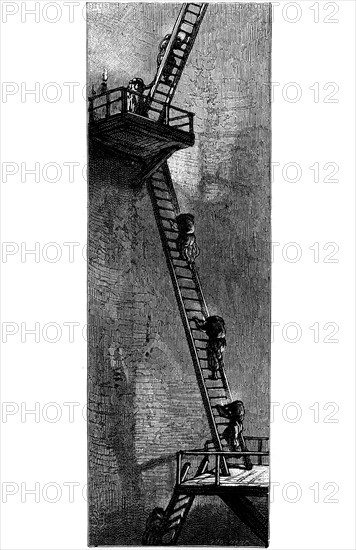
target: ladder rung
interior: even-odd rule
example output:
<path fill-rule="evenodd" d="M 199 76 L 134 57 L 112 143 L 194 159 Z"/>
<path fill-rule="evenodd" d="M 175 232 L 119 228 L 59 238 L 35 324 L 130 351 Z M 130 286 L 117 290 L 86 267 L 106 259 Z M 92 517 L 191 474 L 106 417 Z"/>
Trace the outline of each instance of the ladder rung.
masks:
<path fill-rule="evenodd" d="M 181 520 L 182 516 L 183 515 L 178 515 L 180 516 L 170 517 L 168 521 L 168 525 L 167 527 L 168 529 L 172 529 L 174 527 L 178 526 Z"/>
<path fill-rule="evenodd" d="M 208 390 L 209 394 L 209 396 L 212 391 L 221 391 L 225 392 L 225 396 L 226 394 L 224 386 L 218 386 L 212 387 L 207 385 L 207 382 L 213 382 L 213 380 L 210 380 L 210 379 L 206 381 L 205 386 L 206 384 L 206 389 Z"/>
<path fill-rule="evenodd" d="M 173 205 L 171 200 L 166 198 L 158 198 L 157 196 L 156 201 L 158 208 L 163 208 L 166 206 L 170 206 L 174 210 Z M 164 203 L 166 204 L 161 204 Z"/>
<path fill-rule="evenodd" d="M 168 193 L 168 188 L 164 181 L 159 180 L 156 180 L 156 179 L 152 181 L 151 185 L 157 190 L 162 190 L 162 185 L 167 191 Z M 161 187 L 158 187 L 159 184 Z"/>
<path fill-rule="evenodd" d="M 196 25 L 190 22 L 191 21 L 183 20 L 182 22 L 182 26 L 183 24 L 187 24 L 193 27 Z"/>
<path fill-rule="evenodd" d="M 180 268 L 183 272 L 183 269 L 185 273 L 183 274 L 188 275 L 192 275 L 191 270 L 187 267 L 185 268 Z"/>
<path fill-rule="evenodd" d="M 201 305 L 198 297 L 190 297 L 182 296 L 183 301 L 186 302 L 188 301 L 197 303 L 200 307 Z"/>
<path fill-rule="evenodd" d="M 171 205 L 168 209 L 167 206 L 169 205 L 163 205 L 157 204 L 158 208 L 161 210 L 167 210 L 175 212 L 173 211 L 175 211 L 173 205 Z"/>
<path fill-rule="evenodd" d="M 186 264 L 187 266 L 187 262 L 179 257 L 171 257 L 172 263 L 175 271 L 175 273 L 177 269 L 183 269 Z"/>
<path fill-rule="evenodd" d="M 157 200 L 168 200 L 172 200 L 171 196 L 168 190 L 166 192 L 164 189 L 160 189 L 158 186 L 156 189 L 155 196 Z M 163 193 L 164 195 L 168 195 L 168 199 L 166 197 L 162 197 Z"/>
<path fill-rule="evenodd" d="M 184 301 L 188 303 L 186 304 L 187 310 L 189 306 L 197 306 L 201 307 L 201 304 L 198 298 L 185 297 L 184 300 Z"/>
<path fill-rule="evenodd" d="M 191 281 L 194 285 L 194 283 L 193 279 L 186 276 L 187 275 L 182 275 L 176 274 L 176 277 L 180 279 L 184 279 L 188 281 Z M 182 288 L 184 288 L 183 286 Z"/>
<path fill-rule="evenodd" d="M 151 185 L 153 185 L 155 190 L 154 192 L 155 194 L 155 198 L 157 195 L 157 193 L 165 193 L 171 197 L 171 193 L 170 193 L 169 189 L 165 183 L 160 181 L 156 181 L 151 183 Z"/>
<path fill-rule="evenodd" d="M 212 399 L 223 399 L 223 398 L 227 399 L 226 393 L 224 393 L 220 395 L 212 395 L 214 396 L 209 395 L 209 398 Z"/>
<path fill-rule="evenodd" d="M 224 385 L 222 383 L 222 379 L 220 378 L 217 379 L 219 380 L 210 380 L 207 382 L 211 383 L 215 382 L 217 384 L 214 386 L 209 387 L 209 389 L 213 390 L 216 389 L 224 389 Z"/>
<path fill-rule="evenodd" d="M 188 280 L 187 278 L 187 281 L 190 281 L 192 285 L 193 286 L 182 286 L 180 283 L 180 289 L 182 295 L 182 292 L 188 290 L 196 292 L 195 287 L 194 281 L 192 280 Z"/>
<path fill-rule="evenodd" d="M 214 396 L 212 392 L 223 392 L 223 393 L 226 397 L 226 392 L 224 387 L 225 386 L 221 385 L 217 387 L 210 387 L 208 388 L 209 392 L 209 396 L 210 395 L 213 397 L 217 397 L 215 394 Z"/>
<path fill-rule="evenodd" d="M 227 419 L 223 419 L 221 422 L 217 422 L 218 419 L 219 421 L 219 418 L 215 418 L 215 424 L 218 426 L 225 426 L 229 424 L 229 421 Z"/>
<path fill-rule="evenodd" d="M 153 185 L 152 183 L 152 185 L 154 189 L 154 195 L 156 199 L 157 197 L 156 193 L 159 192 L 164 193 L 168 193 L 168 191 L 166 187 L 164 187 L 164 184 L 160 182 L 156 182 L 158 183 L 162 186 L 160 188 L 157 184 Z"/>
<path fill-rule="evenodd" d="M 176 502 L 182 502 L 184 499 L 187 503 L 190 499 L 190 497 L 186 495 L 184 495 L 180 496 L 179 498 L 177 498 Z"/>
<path fill-rule="evenodd" d="M 174 213 L 175 212 L 174 209 L 170 208 L 167 208 L 159 206 L 159 210 L 162 211 L 166 212 L 170 212 Z M 162 218 L 165 219 L 167 218 Z"/>
<path fill-rule="evenodd" d="M 217 391 L 221 392 L 218 394 L 220 395 L 222 391 L 224 396 L 225 395 L 226 397 L 226 392 L 224 386 L 220 386 L 216 388 L 207 388 L 209 392 L 209 395 L 211 395 L 211 397 L 218 397 L 217 395 L 213 395 L 212 392 L 217 392 Z M 209 382 L 209 380 L 206 381 Z"/>
<path fill-rule="evenodd" d="M 176 512 L 180 512 L 180 511 L 185 509 L 188 503 L 188 500 L 186 501 L 182 504 L 179 505 L 181 506 L 175 507 L 174 508 L 172 512 L 171 515 L 172 518 L 172 515 L 178 513 Z"/>
<path fill-rule="evenodd" d="M 157 90 L 156 93 L 157 94 L 164 96 L 165 98 L 169 97 L 169 93 L 168 92 L 164 92 Z"/>

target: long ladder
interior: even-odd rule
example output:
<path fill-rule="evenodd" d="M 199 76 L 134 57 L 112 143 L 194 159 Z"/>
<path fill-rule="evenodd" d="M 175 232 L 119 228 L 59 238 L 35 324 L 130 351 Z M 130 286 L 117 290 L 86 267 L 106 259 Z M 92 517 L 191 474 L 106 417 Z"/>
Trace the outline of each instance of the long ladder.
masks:
<path fill-rule="evenodd" d="M 216 406 L 220 404 L 224 405 L 231 401 L 231 393 L 224 368 L 219 368 L 216 381 L 210 379 L 211 372 L 208 366 L 208 360 L 206 347 L 207 341 L 206 335 L 197 328 L 193 318 L 205 319 L 209 314 L 202 290 L 196 266 L 181 259 L 176 243 L 178 232 L 172 224 L 179 212 L 179 206 L 167 163 L 164 163 L 160 169 L 148 180 L 148 189 L 165 255 L 188 344 L 211 433 L 212 439 L 216 450 L 229 451 L 227 443 L 222 444 L 222 433 L 230 421 L 219 415 Z"/>
<path fill-rule="evenodd" d="M 156 76 L 149 92 L 147 101 L 148 105 L 155 100 L 160 101 L 155 106 L 159 112 L 163 115 L 166 107 L 170 104 L 197 35 L 200 26 L 208 6 L 208 3 L 184 3 L 182 7 L 173 29 L 170 39 L 168 43 L 163 57 L 158 68 Z"/>

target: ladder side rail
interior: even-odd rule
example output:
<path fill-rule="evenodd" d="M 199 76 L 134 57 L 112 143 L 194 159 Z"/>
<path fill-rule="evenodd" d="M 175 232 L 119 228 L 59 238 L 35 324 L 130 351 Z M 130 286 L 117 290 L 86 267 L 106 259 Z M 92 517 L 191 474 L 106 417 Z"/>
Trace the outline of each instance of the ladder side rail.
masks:
<path fill-rule="evenodd" d="M 198 296 L 201 303 L 203 313 L 204 313 L 205 317 L 209 316 L 208 308 L 204 297 L 200 280 L 197 269 L 195 265 L 191 265 L 190 268 L 192 273 L 192 277 L 195 284 Z M 163 166 L 163 170 L 167 185 L 169 187 L 172 198 L 172 203 L 178 215 L 179 212 L 179 205 L 176 193 L 173 184 L 170 173 L 169 168 L 166 162 Z"/>
<path fill-rule="evenodd" d="M 172 86 L 169 92 L 169 96 L 167 99 L 167 105 L 172 101 L 175 90 L 178 84 L 183 71 L 193 46 L 200 27 L 202 21 L 208 6 L 208 4 L 206 3 L 202 5 L 199 15 L 197 13 L 197 19 L 194 25 L 191 35 L 189 36 L 189 40 L 184 51 L 184 55 L 181 60 L 178 71 L 174 78 Z"/>
<path fill-rule="evenodd" d="M 199 275 L 197 268 L 194 264 L 190 266 L 192 274 L 192 278 L 194 282 L 199 299 L 201 303 L 203 314 L 207 317 L 209 316 L 209 312 L 203 293 Z M 162 166 L 167 185 L 169 187 L 172 198 L 172 202 L 175 209 L 178 214 L 179 210 L 179 205 L 176 193 L 174 188 L 167 162 Z M 227 394 L 228 398 L 231 402 L 232 398 L 231 392 L 224 367 L 220 372 L 222 383 Z"/>
<path fill-rule="evenodd" d="M 166 107 L 171 103 L 174 93 L 179 81 L 187 60 L 191 51 L 201 23 L 209 4 L 202 2 L 199 13 L 195 14 L 197 18 L 194 24 L 192 31 L 188 36 L 188 40 L 186 44 L 186 48 L 182 50 L 183 56 L 179 58 L 180 62 L 177 72 L 173 75 L 173 80 L 169 88 L 165 102 Z M 182 7 L 173 29 L 172 33 L 156 75 L 154 82 L 148 94 L 148 106 L 152 100 L 153 100 L 159 85 L 161 84 L 161 77 L 167 61 L 171 55 L 174 55 L 174 43 L 181 27 L 185 23 L 184 19 L 190 4 L 184 3 Z M 182 31 L 186 34 L 188 32 Z"/>
<path fill-rule="evenodd" d="M 171 36 L 166 48 L 164 55 L 162 59 L 159 67 L 153 84 L 148 94 L 148 103 L 154 96 L 160 82 L 161 77 L 167 60 L 172 53 L 172 46 L 173 46 L 181 24 L 187 9 L 187 4 L 183 3 L 179 14 L 172 31 Z"/>
<path fill-rule="evenodd" d="M 215 421 L 208 393 L 204 380 L 204 376 L 200 366 L 200 362 L 195 345 L 188 317 L 186 313 L 184 304 L 176 276 L 173 263 L 170 255 L 168 246 L 166 243 L 166 237 L 156 202 L 153 190 L 151 186 L 151 182 L 148 182 L 148 189 L 161 239 L 168 267 L 171 277 L 175 294 L 187 339 L 200 391 L 203 399 L 203 403 L 207 414 L 209 426 L 214 440 L 218 448 L 222 450 L 222 445 Z"/>
<path fill-rule="evenodd" d="M 196 495 L 192 495 L 189 500 L 184 510 L 176 529 L 174 530 L 174 534 L 172 538 L 172 544 L 176 544 L 188 515 L 194 501 Z"/>

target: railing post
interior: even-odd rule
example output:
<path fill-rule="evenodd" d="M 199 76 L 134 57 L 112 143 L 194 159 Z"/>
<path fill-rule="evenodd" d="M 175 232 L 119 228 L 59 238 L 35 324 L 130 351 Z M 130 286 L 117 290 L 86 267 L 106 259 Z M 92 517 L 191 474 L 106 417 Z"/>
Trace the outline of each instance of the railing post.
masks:
<path fill-rule="evenodd" d="M 263 443 L 262 439 L 259 439 L 258 444 L 258 452 L 262 452 L 262 443 Z M 261 454 L 259 457 L 258 455 L 258 465 L 262 465 L 262 458 L 263 458 Z"/>
<path fill-rule="evenodd" d="M 194 118 L 194 114 L 190 113 L 189 114 L 189 133 L 193 133 L 194 129 L 193 122 Z"/>
<path fill-rule="evenodd" d="M 122 108 L 122 112 L 123 114 L 127 112 L 127 89 L 123 89 L 121 90 L 122 98 L 121 96 Z"/>
<path fill-rule="evenodd" d="M 181 483 L 181 473 L 182 455 L 180 450 L 177 454 L 177 464 L 176 479 L 176 483 L 178 487 Z"/>
<path fill-rule="evenodd" d="M 165 105 L 165 124 L 169 126 L 169 121 L 170 107 L 169 105 Z"/>
<path fill-rule="evenodd" d="M 90 97 L 88 98 L 89 104 L 89 123 L 90 123 L 94 122 L 94 101 L 92 97 Z"/>
<path fill-rule="evenodd" d="M 106 119 L 108 119 L 110 115 L 110 93 L 107 93 L 106 96 Z"/>
<path fill-rule="evenodd" d="M 219 486 L 220 484 L 220 454 L 217 454 L 216 457 L 216 473 L 215 482 L 216 486 Z"/>

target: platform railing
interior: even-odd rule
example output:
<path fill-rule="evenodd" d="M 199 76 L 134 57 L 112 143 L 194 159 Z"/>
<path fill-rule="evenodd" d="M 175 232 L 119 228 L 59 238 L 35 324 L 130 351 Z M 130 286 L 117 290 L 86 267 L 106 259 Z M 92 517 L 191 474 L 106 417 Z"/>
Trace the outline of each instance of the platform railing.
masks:
<path fill-rule="evenodd" d="M 121 114 L 130 113 L 143 117 L 177 130 L 192 134 L 194 130 L 193 126 L 194 114 L 174 106 L 152 98 L 148 101 L 147 95 L 131 90 L 125 87 L 118 87 L 90 97 L 88 98 L 89 124 L 102 120 L 108 119 L 115 115 Z"/>
<path fill-rule="evenodd" d="M 258 451 L 260 452 L 268 450 L 269 444 L 269 436 L 248 436 L 244 435 L 244 441 L 252 444 L 252 450 L 249 444 L 249 450 L 254 451 Z M 207 440 L 204 445 L 204 449 L 209 450 L 214 450 L 214 442 L 211 440 Z M 257 461 L 252 463 L 255 465 L 266 465 L 263 461 L 263 455 L 254 455 L 257 456 Z"/>
<path fill-rule="evenodd" d="M 213 469 L 214 475 L 214 482 L 215 486 L 220 486 L 221 468 L 221 458 L 240 458 L 244 456 L 248 456 L 250 457 L 255 456 L 262 460 L 262 457 L 270 455 L 269 451 L 264 451 L 260 450 L 256 451 L 210 451 L 203 449 L 196 450 L 192 450 L 186 451 L 182 450 L 177 453 L 176 484 L 178 487 L 187 480 L 186 477 L 188 468 L 183 479 L 182 473 L 186 469 L 184 464 L 182 468 L 183 457 L 188 456 L 192 456 L 196 457 L 203 456 L 205 461 L 209 461 L 210 458 L 214 459 L 214 465 Z M 249 440 L 268 440 L 268 438 L 250 437 Z M 263 463 L 259 461 L 259 465 Z M 213 472 L 210 469 L 210 474 Z"/>

